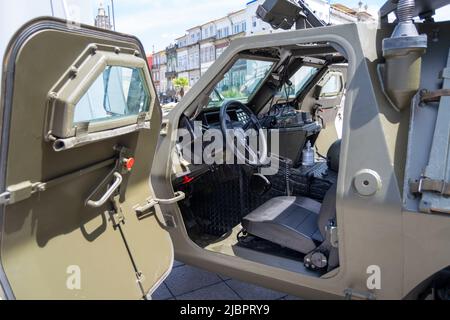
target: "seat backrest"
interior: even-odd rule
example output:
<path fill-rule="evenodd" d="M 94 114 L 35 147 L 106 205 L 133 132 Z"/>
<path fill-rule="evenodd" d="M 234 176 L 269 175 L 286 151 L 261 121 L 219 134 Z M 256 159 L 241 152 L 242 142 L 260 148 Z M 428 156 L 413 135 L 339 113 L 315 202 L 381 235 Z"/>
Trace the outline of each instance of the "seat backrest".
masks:
<path fill-rule="evenodd" d="M 336 200 L 337 186 L 334 184 L 327 193 L 322 204 L 321 209 L 319 214 L 318 227 L 323 239 L 326 239 L 326 227 L 329 223 L 330 220 L 336 220 Z"/>
<path fill-rule="evenodd" d="M 328 163 L 329 169 L 335 172 L 339 172 L 340 158 L 341 144 L 342 140 L 338 140 L 332 144 L 328 151 L 327 156 Z"/>

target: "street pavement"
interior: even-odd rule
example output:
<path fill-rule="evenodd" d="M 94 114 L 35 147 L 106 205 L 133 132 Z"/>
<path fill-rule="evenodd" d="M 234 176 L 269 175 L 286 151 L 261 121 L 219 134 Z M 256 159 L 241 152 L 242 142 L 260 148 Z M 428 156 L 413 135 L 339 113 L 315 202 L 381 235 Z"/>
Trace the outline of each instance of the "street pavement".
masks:
<path fill-rule="evenodd" d="M 219 275 L 177 262 L 175 262 L 173 270 L 171 274 L 168 278 L 152 296 L 153 300 L 300 300 L 302 299 L 287 294 L 267 289 Z"/>

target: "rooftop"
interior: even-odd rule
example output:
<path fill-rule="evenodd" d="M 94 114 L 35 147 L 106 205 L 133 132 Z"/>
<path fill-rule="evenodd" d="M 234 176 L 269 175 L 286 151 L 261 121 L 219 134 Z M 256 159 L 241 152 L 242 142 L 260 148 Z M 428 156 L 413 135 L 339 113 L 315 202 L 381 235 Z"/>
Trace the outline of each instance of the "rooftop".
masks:
<path fill-rule="evenodd" d="M 363 9 L 353 9 L 346 6 L 342 4 L 337 3 L 335 4 L 331 4 L 331 8 L 343 13 L 346 14 L 353 16 L 364 16 L 368 18 L 373 18 L 373 17 L 370 13 Z"/>
<path fill-rule="evenodd" d="M 356 15 L 357 13 L 357 11 L 346 6 L 342 4 L 332 4 L 331 7 L 339 11 L 352 15 Z"/>
<path fill-rule="evenodd" d="M 241 9 L 230 13 L 226 16 L 230 16 L 238 14 L 245 12 L 245 8 L 243 9 Z"/>
<path fill-rule="evenodd" d="M 245 12 L 245 8 L 244 8 L 227 14 L 226 16 L 212 20 L 209 21 L 198 26 L 193 27 L 185 31 L 187 31 L 188 32 L 202 27 L 206 25 L 212 24 L 218 21 L 223 20 L 231 16 Z M 179 37 L 174 40 L 179 40 L 187 36 L 187 34 L 184 35 Z"/>
<path fill-rule="evenodd" d="M 201 28 L 201 26 L 194 26 L 196 27 L 192 27 L 186 30 L 188 31 L 188 32 L 193 30 Z"/>
<path fill-rule="evenodd" d="M 184 35 L 179 37 L 174 40 L 180 40 L 188 36 L 187 34 Z"/>

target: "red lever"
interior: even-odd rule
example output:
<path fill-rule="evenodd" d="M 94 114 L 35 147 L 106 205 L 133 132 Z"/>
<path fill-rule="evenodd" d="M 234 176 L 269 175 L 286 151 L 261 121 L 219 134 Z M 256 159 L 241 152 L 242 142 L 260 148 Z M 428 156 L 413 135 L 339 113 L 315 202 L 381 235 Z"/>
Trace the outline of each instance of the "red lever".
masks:
<path fill-rule="evenodd" d="M 187 184 L 191 183 L 194 179 L 194 178 L 188 176 L 184 176 L 183 179 L 182 185 L 183 184 Z"/>
<path fill-rule="evenodd" d="M 131 171 L 135 164 L 135 159 L 133 158 L 128 158 L 130 159 L 125 159 L 124 162 L 124 167 L 129 171 Z"/>

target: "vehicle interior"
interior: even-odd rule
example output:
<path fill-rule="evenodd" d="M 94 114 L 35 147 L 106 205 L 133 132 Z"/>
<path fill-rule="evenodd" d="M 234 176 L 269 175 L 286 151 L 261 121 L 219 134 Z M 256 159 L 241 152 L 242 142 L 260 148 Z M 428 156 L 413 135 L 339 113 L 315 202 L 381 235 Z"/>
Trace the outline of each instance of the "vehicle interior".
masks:
<path fill-rule="evenodd" d="M 206 250 L 239 257 L 296 272 L 308 273 L 314 276 L 323 276 L 339 267 L 336 216 L 336 185 L 338 177 L 340 148 L 347 67 L 347 59 L 327 43 L 315 43 L 307 45 L 267 48 L 240 53 L 215 80 L 204 94 L 198 98 L 184 113 L 179 124 L 179 131 L 184 130 L 190 134 L 190 139 L 179 138 L 174 154 L 173 177 L 174 190 L 186 193 L 186 199 L 179 203 L 186 229 L 192 241 Z M 224 145 L 239 150 L 234 155 L 235 162 L 222 161 L 208 162 L 201 158 L 193 145 L 204 137 L 209 130 L 222 131 L 224 138 L 230 132 L 243 131 L 254 128 L 259 138 L 257 148 L 250 146 L 249 139 L 225 139 Z M 208 150 L 212 140 L 204 139 L 200 142 L 204 153 Z M 267 150 L 266 163 L 255 161 L 261 154 Z M 220 159 L 229 157 L 218 152 Z M 237 148 L 239 143 L 244 144 L 243 149 Z"/>

